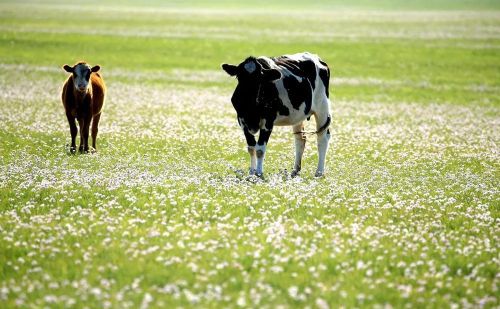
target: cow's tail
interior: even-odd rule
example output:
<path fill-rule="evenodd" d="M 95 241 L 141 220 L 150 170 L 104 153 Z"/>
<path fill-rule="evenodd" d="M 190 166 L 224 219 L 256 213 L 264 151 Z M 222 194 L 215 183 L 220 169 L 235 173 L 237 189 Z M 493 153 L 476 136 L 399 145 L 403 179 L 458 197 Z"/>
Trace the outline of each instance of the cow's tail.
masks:
<path fill-rule="evenodd" d="M 319 75 L 324 85 L 327 98 L 329 98 L 329 86 L 330 74 L 330 70 L 328 66 L 324 61 L 320 60 L 319 61 L 323 67 L 320 67 L 319 70 Z"/>

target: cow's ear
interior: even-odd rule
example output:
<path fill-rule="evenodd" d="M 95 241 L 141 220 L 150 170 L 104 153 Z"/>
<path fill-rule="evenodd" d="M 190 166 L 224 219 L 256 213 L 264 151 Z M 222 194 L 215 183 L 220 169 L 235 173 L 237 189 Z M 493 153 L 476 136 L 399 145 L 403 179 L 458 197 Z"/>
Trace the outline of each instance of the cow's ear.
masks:
<path fill-rule="evenodd" d="M 91 72 L 98 72 L 100 70 L 100 66 L 98 65 L 96 65 L 91 68 Z"/>
<path fill-rule="evenodd" d="M 264 81 L 274 81 L 281 78 L 281 74 L 278 70 L 274 69 L 263 69 L 261 74 Z"/>
<path fill-rule="evenodd" d="M 68 66 L 70 65 L 65 64 L 63 67 L 64 70 L 69 73 L 73 73 L 73 67 Z"/>
<path fill-rule="evenodd" d="M 222 68 L 225 72 L 231 76 L 233 76 L 237 75 L 238 67 L 234 65 L 228 64 L 222 64 Z"/>

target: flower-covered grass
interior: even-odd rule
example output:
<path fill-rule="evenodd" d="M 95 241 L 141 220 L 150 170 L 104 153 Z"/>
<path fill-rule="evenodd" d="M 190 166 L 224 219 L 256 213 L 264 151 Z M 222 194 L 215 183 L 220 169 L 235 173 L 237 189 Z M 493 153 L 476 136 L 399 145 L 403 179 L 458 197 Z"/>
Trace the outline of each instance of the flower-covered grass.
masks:
<path fill-rule="evenodd" d="M 174 307 L 362 307 L 498 307 L 500 215 L 499 179 L 500 15 L 497 11 L 425 11 L 425 7 L 378 11 L 350 9 L 321 2 L 309 10 L 296 0 L 289 9 L 278 1 L 276 14 L 257 8 L 224 7 L 223 1 L 207 9 L 171 6 L 155 2 L 156 7 L 141 7 L 131 0 L 126 7 L 106 1 L 101 6 L 28 3 L 0 3 L 0 308 L 21 307 L 169 308 Z M 289 127 L 277 127 L 271 137 L 266 158 L 264 179 L 247 178 L 248 154 L 229 99 L 236 82 L 218 69 L 221 62 L 238 62 L 249 55 L 276 55 L 307 50 L 318 54 L 332 66 L 332 135 L 326 177 L 313 178 L 317 158 L 315 136 L 308 138 L 301 177 L 289 178 L 293 162 L 293 136 Z M 65 74 L 60 66 L 81 59 L 100 65 L 109 89 L 95 154 L 71 155 L 68 150 L 69 130 L 59 97 Z M 478 10 L 488 3 L 478 2 Z M 306 129 L 314 129 L 313 119 Z"/>

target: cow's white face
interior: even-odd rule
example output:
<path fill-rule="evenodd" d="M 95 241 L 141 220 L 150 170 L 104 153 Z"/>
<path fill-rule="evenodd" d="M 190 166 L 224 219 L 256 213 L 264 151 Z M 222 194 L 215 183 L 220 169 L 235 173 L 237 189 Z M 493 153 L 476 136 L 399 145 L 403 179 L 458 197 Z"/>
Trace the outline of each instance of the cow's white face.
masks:
<path fill-rule="evenodd" d="M 84 92 L 87 90 L 89 83 L 91 71 L 91 67 L 86 64 L 79 64 L 74 67 L 73 74 L 74 85 L 77 91 Z"/>
<path fill-rule="evenodd" d="M 67 65 L 63 67 L 66 71 L 73 74 L 73 82 L 75 89 L 80 92 L 87 92 L 90 82 L 90 77 L 91 73 L 99 71 L 100 67 L 97 65 L 93 67 L 84 62 L 80 62 L 71 67 Z"/>

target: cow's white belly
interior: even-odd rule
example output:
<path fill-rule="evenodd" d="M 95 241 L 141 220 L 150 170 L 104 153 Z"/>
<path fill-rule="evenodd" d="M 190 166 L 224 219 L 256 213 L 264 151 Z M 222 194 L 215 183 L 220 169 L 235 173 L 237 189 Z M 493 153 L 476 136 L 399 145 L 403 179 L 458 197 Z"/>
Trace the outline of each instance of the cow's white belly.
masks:
<path fill-rule="evenodd" d="M 290 106 L 288 107 L 290 114 L 288 115 L 278 115 L 275 121 L 274 120 L 274 125 L 281 126 L 288 126 L 295 125 L 303 121 L 308 117 L 311 116 L 311 111 L 309 114 L 305 114 L 304 112 L 306 105 L 307 104 L 303 103 L 300 106 L 299 110 L 295 109 L 294 108 Z"/>

